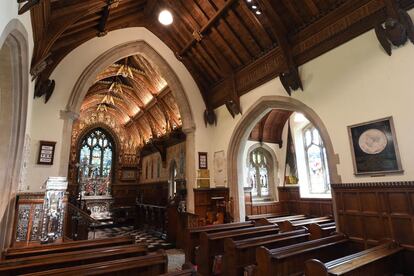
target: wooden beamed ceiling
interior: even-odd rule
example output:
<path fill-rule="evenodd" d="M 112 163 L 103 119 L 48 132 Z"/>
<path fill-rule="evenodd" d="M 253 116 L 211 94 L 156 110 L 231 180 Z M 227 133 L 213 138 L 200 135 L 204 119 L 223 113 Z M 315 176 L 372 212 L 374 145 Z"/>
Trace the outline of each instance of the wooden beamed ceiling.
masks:
<path fill-rule="evenodd" d="M 32 64 L 32 74 L 38 81 L 36 95 L 40 96 L 47 93 L 51 85 L 41 85 L 48 81 L 53 70 L 62 59 L 75 48 L 86 41 L 116 29 L 138 26 L 146 27 L 166 43 L 187 68 L 199 86 L 208 111 L 225 104 L 233 116 L 240 113 L 239 97 L 256 87 L 273 78 L 279 76 L 283 85 L 288 93 L 303 88 L 298 67 L 310 60 L 332 49 L 374 27 L 396 14 L 396 9 L 408 9 L 413 6 L 414 0 L 313 0 L 136 0 L 41 0 L 31 10 L 35 42 L 35 46 Z M 169 26 L 162 26 L 157 20 L 158 14 L 161 9 L 171 10 L 175 21 Z M 377 49 L 377 45 L 373 45 L 373 50 Z"/>

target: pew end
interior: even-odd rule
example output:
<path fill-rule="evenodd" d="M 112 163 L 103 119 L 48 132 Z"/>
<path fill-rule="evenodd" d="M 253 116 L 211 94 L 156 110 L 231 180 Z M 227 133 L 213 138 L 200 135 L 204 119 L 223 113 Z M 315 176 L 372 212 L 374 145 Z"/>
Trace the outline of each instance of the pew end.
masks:
<path fill-rule="evenodd" d="M 308 276 L 329 276 L 327 268 L 326 268 L 324 263 L 316 259 L 311 259 L 305 262 L 305 275 Z"/>

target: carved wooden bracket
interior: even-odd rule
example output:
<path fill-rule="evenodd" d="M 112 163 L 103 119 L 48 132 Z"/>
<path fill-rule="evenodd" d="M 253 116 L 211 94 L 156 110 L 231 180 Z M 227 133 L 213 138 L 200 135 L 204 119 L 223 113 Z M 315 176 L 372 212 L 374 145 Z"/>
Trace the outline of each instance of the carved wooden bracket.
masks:
<path fill-rule="evenodd" d="M 399 7 L 398 3 L 394 0 L 383 0 L 387 10 L 388 17 L 384 24 L 380 23 L 375 26 L 375 32 L 378 39 L 385 52 L 390 56 L 392 55 L 392 45 L 398 47 L 404 45 L 409 39 L 414 45 L 414 26 L 412 20 L 407 12 Z"/>
<path fill-rule="evenodd" d="M 225 104 L 229 112 L 233 118 L 237 115 L 243 113 L 241 112 L 240 99 L 237 93 L 236 87 L 236 83 L 234 74 L 232 74 L 231 79 L 231 86 L 229 90 L 230 92 L 229 99 L 225 101 Z"/>
<path fill-rule="evenodd" d="M 282 20 L 271 4 L 269 0 L 257 0 L 267 18 L 272 26 L 272 31 L 275 35 L 278 43 L 278 47 L 280 48 L 285 61 L 286 66 L 289 70 L 280 74 L 279 77 L 282 84 L 289 95 L 291 95 L 292 90 L 303 89 L 302 83 L 299 74 L 298 70 L 293 57 L 292 48 L 288 40 L 288 36 L 286 28 Z"/>
<path fill-rule="evenodd" d="M 213 109 L 206 109 L 204 112 L 204 121 L 207 128 L 207 125 L 217 125 L 217 118 L 215 113 Z"/>
<path fill-rule="evenodd" d="M 279 77 L 282 84 L 285 89 L 290 96 L 292 92 L 292 90 L 295 91 L 299 89 L 300 88 L 303 92 L 303 87 L 299 74 L 298 69 L 299 68 L 295 67 L 290 70 L 290 71 L 286 73 L 282 73 Z"/>
<path fill-rule="evenodd" d="M 18 13 L 19 15 L 23 14 L 31 9 L 31 8 L 40 3 L 40 0 L 17 0 L 18 5 L 19 4 L 23 4 L 23 6 L 19 7 Z"/>
<path fill-rule="evenodd" d="M 55 81 L 49 79 L 43 80 L 40 78 L 38 78 L 36 82 L 34 94 L 34 98 L 39 97 L 45 96 L 45 103 L 47 103 L 53 93 L 55 86 Z"/>

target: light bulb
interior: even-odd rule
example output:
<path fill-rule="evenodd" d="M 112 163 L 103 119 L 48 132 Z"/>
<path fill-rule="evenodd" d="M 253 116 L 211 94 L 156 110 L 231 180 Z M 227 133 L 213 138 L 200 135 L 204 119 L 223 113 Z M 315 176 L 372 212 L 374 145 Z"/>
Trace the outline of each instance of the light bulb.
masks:
<path fill-rule="evenodd" d="M 173 17 L 170 11 L 166 10 L 162 10 L 159 14 L 158 19 L 160 23 L 164 25 L 168 25 L 172 24 L 173 20 Z"/>

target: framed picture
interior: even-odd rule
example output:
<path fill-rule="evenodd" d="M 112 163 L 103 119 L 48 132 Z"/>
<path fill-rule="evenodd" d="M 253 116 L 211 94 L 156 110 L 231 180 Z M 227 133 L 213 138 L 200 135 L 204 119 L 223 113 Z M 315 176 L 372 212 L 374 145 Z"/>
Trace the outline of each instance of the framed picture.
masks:
<path fill-rule="evenodd" d="M 397 141 L 392 117 L 385 118 L 359 124 L 353 125 L 348 127 L 352 152 L 354 171 L 355 175 L 379 175 L 391 173 L 403 173 Z"/>
<path fill-rule="evenodd" d="M 200 152 L 198 153 L 199 157 L 199 169 L 207 169 L 208 167 L 207 152 Z"/>
<path fill-rule="evenodd" d="M 46 141 L 40 141 L 40 146 L 37 164 L 46 165 L 53 165 L 53 163 L 55 148 L 56 142 Z"/>

